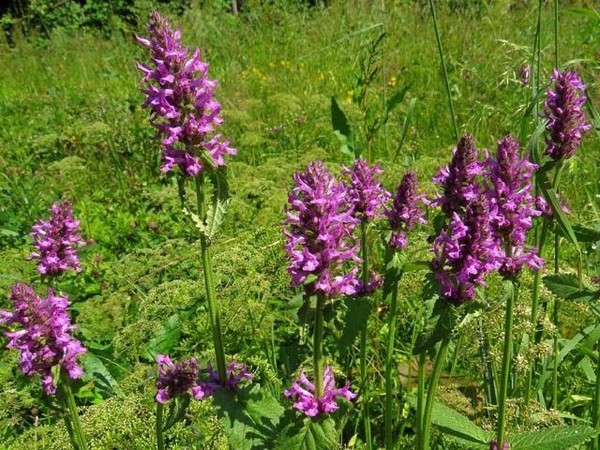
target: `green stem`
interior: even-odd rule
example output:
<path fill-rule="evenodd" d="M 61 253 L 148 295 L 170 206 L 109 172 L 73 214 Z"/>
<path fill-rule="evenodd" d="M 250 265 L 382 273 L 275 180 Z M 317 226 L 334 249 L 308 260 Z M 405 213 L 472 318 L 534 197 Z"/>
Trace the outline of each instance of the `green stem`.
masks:
<path fill-rule="evenodd" d="M 77 411 L 77 408 L 73 393 L 70 384 L 70 379 L 68 374 L 62 371 L 58 385 L 59 393 L 59 398 L 63 406 L 65 417 L 64 415 L 65 422 L 73 448 L 76 450 L 87 450 L 87 443 L 81 425 Z"/>
<path fill-rule="evenodd" d="M 417 448 L 421 448 L 421 443 L 423 432 L 423 411 L 425 396 L 425 363 L 426 361 L 425 352 L 419 353 L 418 369 L 417 408 Z"/>
<path fill-rule="evenodd" d="M 534 50 L 533 52 L 535 64 L 535 79 L 532 84 L 533 92 L 532 98 L 535 100 L 539 91 L 540 83 L 541 44 L 541 22 L 543 2 L 545 0 L 539 0 L 538 5 L 538 11 L 534 44 Z M 539 105 L 537 101 L 535 101 L 533 111 L 537 125 L 541 119 L 539 112 Z"/>
<path fill-rule="evenodd" d="M 445 360 L 450 341 L 450 337 L 445 337 L 441 342 L 435 360 L 432 374 L 429 382 L 427 395 L 424 413 L 422 417 L 422 431 L 421 450 L 429 450 L 430 446 L 431 416 L 435 395 Z"/>
<path fill-rule="evenodd" d="M 157 450 L 164 450 L 165 448 L 164 444 L 163 425 L 163 411 L 164 407 L 162 403 L 156 402 L 156 422 L 155 426 L 157 445 Z"/>
<path fill-rule="evenodd" d="M 506 413 L 506 404 L 510 371 L 510 365 L 512 358 L 512 333 L 514 313 L 514 306 L 516 295 L 516 286 L 513 284 L 510 294 L 508 295 L 505 314 L 503 355 L 499 394 L 498 411 L 497 436 L 497 444 L 499 449 L 503 448 L 505 435 Z"/>
<path fill-rule="evenodd" d="M 598 340 L 597 344 L 596 381 L 595 390 L 593 410 L 592 420 L 592 424 L 595 429 L 600 433 L 600 340 L 599 342 Z M 593 440 L 593 450 L 600 450 L 600 435 L 599 433 L 598 437 Z"/>
<path fill-rule="evenodd" d="M 395 367 L 393 355 L 394 349 L 396 329 L 396 322 L 398 298 L 398 287 L 399 279 L 396 279 L 392 292 L 391 304 L 388 319 L 388 336 L 386 356 L 385 377 L 385 390 L 386 394 L 385 401 L 385 436 L 386 450 L 391 450 L 393 447 L 392 424 L 392 411 L 393 401 L 392 392 Z"/>
<path fill-rule="evenodd" d="M 325 299 L 322 293 L 318 293 L 317 296 L 316 312 L 315 317 L 315 325 L 313 339 L 313 361 L 314 369 L 315 389 L 316 397 L 319 398 L 323 395 L 323 344 L 322 346 L 324 323 L 323 310 Z"/>
<path fill-rule="evenodd" d="M 440 37 L 438 27 L 436 12 L 433 0 L 429 0 L 429 3 L 432 16 L 435 34 L 442 70 L 447 96 L 449 109 L 450 109 L 454 135 L 454 140 L 457 141 L 458 139 L 458 129 L 453 105 L 449 82 L 448 76 L 446 68 L 445 63 L 444 53 Z"/>
<path fill-rule="evenodd" d="M 362 389 L 361 394 L 363 409 L 363 418 L 366 446 L 367 450 L 372 450 L 372 437 L 369 406 L 367 371 L 367 346 L 368 324 L 368 316 L 365 317 L 363 326 L 361 331 L 360 350 L 360 368 Z M 361 255 L 362 261 L 361 277 L 364 289 L 368 287 L 369 277 L 368 250 L 367 229 L 367 220 L 361 220 Z M 361 300 L 368 302 L 368 298 L 365 297 Z"/>
<path fill-rule="evenodd" d="M 555 49 L 554 56 L 554 66 L 557 70 L 559 66 L 559 29 L 558 25 L 559 23 L 558 4 L 558 0 L 554 0 L 554 45 Z"/>
<path fill-rule="evenodd" d="M 220 320 L 220 312 L 214 284 L 212 262 L 209 247 L 209 243 L 205 235 L 202 232 L 200 236 L 201 250 L 201 256 L 208 304 L 212 330 L 214 347 L 220 384 L 224 385 L 226 381 L 226 367 Z M 204 224 L 207 214 L 207 208 L 206 197 L 204 193 L 205 185 L 204 177 L 202 172 L 195 177 L 195 183 L 197 202 L 197 208 L 200 219 Z"/>

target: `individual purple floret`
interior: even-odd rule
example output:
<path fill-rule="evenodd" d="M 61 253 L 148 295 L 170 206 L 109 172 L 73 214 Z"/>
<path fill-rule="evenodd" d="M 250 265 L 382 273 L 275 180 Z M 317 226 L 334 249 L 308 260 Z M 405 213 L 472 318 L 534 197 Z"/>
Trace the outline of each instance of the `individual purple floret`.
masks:
<path fill-rule="evenodd" d="M 502 264 L 499 270 L 502 275 L 511 276 L 517 275 L 521 270 L 524 264 L 536 270 L 540 268 L 544 261 L 533 251 L 525 251 L 526 234 L 532 227 L 532 218 L 543 214 L 536 206 L 536 201 L 532 193 L 532 179 L 537 166 L 529 161 L 527 157 L 519 158 L 519 143 L 509 135 L 498 141 L 496 158 L 488 157 L 484 165 L 487 173 L 486 194 L 495 214 L 491 219 L 493 229 L 497 239 L 501 242 L 504 253 Z"/>
<path fill-rule="evenodd" d="M 485 284 L 485 275 L 499 268 L 502 262 L 504 255 L 498 246 L 499 242 L 494 236 L 490 222 L 491 213 L 488 203 L 481 194 L 467 206 L 464 216 L 454 213 L 450 222 L 435 240 L 433 251 L 435 256 L 431 266 L 442 289 L 442 297 L 454 304 L 459 305 L 475 297 L 475 286 Z"/>
<path fill-rule="evenodd" d="M 208 64 L 200 60 L 200 52 L 197 48 L 190 57 L 189 50 L 181 45 L 181 30 L 173 30 L 168 22 L 157 12 L 153 10 L 148 26 L 150 35 L 149 40 L 136 36 L 138 42 L 151 50 L 153 65 L 136 64 L 138 68 L 143 74 L 141 81 L 146 87 L 143 91 L 146 95 L 144 106 L 150 108 L 152 112 L 151 122 L 157 129 L 163 148 L 163 164 L 161 171 L 166 172 L 172 170 L 177 164 L 184 175 L 195 176 L 202 170 L 225 165 L 224 155 L 232 155 L 236 153 L 236 149 L 229 147 L 229 140 L 222 140 L 221 135 L 212 133 L 224 121 L 220 116 L 221 106 L 212 95 L 217 82 L 208 78 Z"/>
<path fill-rule="evenodd" d="M 350 391 L 350 387 L 348 383 L 342 388 L 335 388 L 335 381 L 333 371 L 330 366 L 325 366 L 323 373 L 323 395 L 317 398 L 315 394 L 315 385 L 309 381 L 304 372 L 300 372 L 300 380 L 293 383 L 291 389 L 283 391 L 286 397 L 293 397 L 294 402 L 293 407 L 307 416 L 314 417 L 320 414 L 330 414 L 336 411 L 339 407 L 336 400 L 337 397 L 343 397 L 350 402 L 354 398 L 358 395 Z"/>
<path fill-rule="evenodd" d="M 196 358 L 192 358 L 175 363 L 166 355 L 159 354 L 156 358 L 158 365 L 158 378 L 156 384 L 157 390 L 156 401 L 162 404 L 175 397 L 184 395 L 189 391 L 195 400 L 199 400 L 211 395 L 213 392 L 206 388 L 199 379 L 199 364 Z"/>
<path fill-rule="evenodd" d="M 454 212 L 463 211 L 469 203 L 479 196 L 479 185 L 475 181 L 477 175 L 481 174 L 482 170 L 481 163 L 477 161 L 478 155 L 478 151 L 475 145 L 475 138 L 469 134 L 465 134 L 460 140 L 457 147 L 453 151 L 453 157 L 450 165 L 440 169 L 438 173 L 433 179 L 434 183 L 439 184 L 442 188 L 442 192 L 430 203 L 434 206 L 440 206 L 446 216 L 451 217 Z"/>
<path fill-rule="evenodd" d="M 79 260 L 77 254 L 78 247 L 86 245 L 80 234 L 80 222 L 74 219 L 71 204 L 64 199 L 59 202 L 54 203 L 50 209 L 51 215 L 48 220 L 40 220 L 33 227 L 32 235 L 35 249 L 31 254 L 31 259 L 38 261 L 37 270 L 42 274 L 55 276 L 63 273 L 70 269 L 80 272 Z"/>
<path fill-rule="evenodd" d="M 252 380 L 254 375 L 247 369 L 247 366 L 241 363 L 231 362 L 226 370 L 226 380 L 223 386 L 220 385 L 220 380 L 218 371 L 213 369 L 209 363 L 208 367 L 201 372 L 208 373 L 208 381 L 202 381 L 203 386 L 208 395 L 212 395 L 219 387 L 223 387 L 232 391 L 234 391 L 243 380 Z"/>
<path fill-rule="evenodd" d="M 547 92 L 547 99 L 545 103 L 546 129 L 548 136 L 546 140 L 547 149 L 545 153 L 555 160 L 561 160 L 571 158 L 575 153 L 580 144 L 583 133 L 591 129 L 591 125 L 586 122 L 584 112 L 582 107 L 586 100 L 585 91 L 586 87 L 575 72 L 560 72 L 555 69 L 550 80 L 555 84 L 555 89 L 549 88 Z"/>
<path fill-rule="evenodd" d="M 490 446 L 489 449 L 492 450 L 500 450 L 497 440 L 493 440 L 490 442 Z M 503 444 L 502 449 L 503 450 L 509 450 L 510 448 L 510 447 L 509 443 L 505 441 Z"/>
<path fill-rule="evenodd" d="M 391 247 L 398 249 L 405 249 L 408 243 L 406 233 L 412 230 L 416 223 L 425 224 L 424 214 L 424 210 L 419 207 L 419 203 L 425 203 L 425 195 L 418 193 L 418 183 L 416 174 L 412 169 L 408 169 L 397 188 L 393 201 L 392 207 L 385 211 L 392 233 L 390 241 Z"/>
<path fill-rule="evenodd" d="M 522 85 L 524 86 L 529 85 L 531 77 L 531 68 L 528 64 L 523 64 L 520 68 L 519 75 L 519 79 Z"/>
<path fill-rule="evenodd" d="M 305 172 L 294 174 L 295 186 L 288 195 L 289 204 L 286 221 L 289 228 L 284 231 L 289 262 L 288 271 L 292 278 L 291 282 L 293 286 L 303 285 L 308 294 L 320 293 L 330 298 L 341 293 L 348 295 L 356 294 L 359 285 L 356 267 L 344 272 L 343 264 L 347 261 L 361 262 L 356 253 L 357 249 L 352 233 L 359 220 L 353 217 L 352 205 L 347 202 L 347 188 L 330 175 L 321 162 L 315 161 L 309 164 Z"/>
<path fill-rule="evenodd" d="M 390 197 L 390 193 L 382 187 L 376 176 L 384 171 L 378 165 L 370 166 L 365 159 L 357 159 L 351 169 L 344 167 L 344 174 L 350 177 L 350 181 L 348 184 L 348 198 L 354 207 L 354 217 L 360 220 L 372 220 L 382 213 L 385 204 Z"/>
<path fill-rule="evenodd" d="M 67 298 L 54 295 L 54 291 L 50 288 L 46 297 L 42 299 L 30 286 L 23 283 L 16 283 L 12 288 L 10 298 L 14 308 L 13 312 L 0 310 L 0 323 L 8 326 L 17 325 L 16 330 L 4 333 L 9 339 L 7 347 L 16 349 L 20 352 L 19 363 L 20 370 L 26 375 L 30 376 L 40 373 L 42 388 L 46 394 L 52 395 L 56 394 L 56 386 L 52 372 L 54 366 L 60 365 L 70 378 L 77 379 L 83 375 L 83 370 L 77 363 L 77 357 L 83 354 L 87 351 L 79 341 L 70 335 L 75 328 L 71 323 L 67 310 L 70 303 Z"/>

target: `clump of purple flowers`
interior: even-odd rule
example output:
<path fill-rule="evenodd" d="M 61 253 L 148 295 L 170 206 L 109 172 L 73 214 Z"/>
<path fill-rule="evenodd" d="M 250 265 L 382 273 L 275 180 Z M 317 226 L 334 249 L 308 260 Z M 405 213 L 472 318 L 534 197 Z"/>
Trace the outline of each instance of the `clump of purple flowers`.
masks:
<path fill-rule="evenodd" d="M 349 401 L 353 400 L 357 395 L 351 391 L 348 384 L 341 388 L 335 388 L 335 381 L 333 371 L 330 366 L 326 366 L 323 371 L 323 395 L 317 398 L 315 394 L 315 385 L 309 381 L 304 372 L 301 372 L 299 381 L 294 382 L 291 389 L 284 391 L 286 397 L 293 397 L 294 401 L 293 407 L 307 416 L 314 417 L 320 414 L 330 414 L 336 411 L 339 407 L 336 400 L 337 397 L 342 397 Z"/>
<path fill-rule="evenodd" d="M 493 233 L 490 221 L 490 209 L 485 196 L 481 195 L 468 204 L 464 216 L 454 212 L 449 224 L 434 241 L 433 251 L 435 256 L 431 266 L 442 289 L 442 296 L 456 306 L 476 297 L 475 286 L 485 284 L 485 275 L 500 267 L 503 254 Z"/>
<path fill-rule="evenodd" d="M 550 80 L 555 84 L 555 89 L 549 88 L 547 92 L 547 99 L 545 103 L 546 129 L 548 136 L 546 140 L 547 149 L 545 153 L 555 160 L 561 160 L 571 158 L 575 153 L 580 144 L 583 133 L 591 129 L 591 125 L 586 122 L 584 112 L 582 108 L 586 100 L 585 92 L 586 87 L 575 72 L 560 72 L 555 69 Z"/>
<path fill-rule="evenodd" d="M 220 134 L 213 134 L 215 130 L 223 121 L 220 115 L 221 107 L 212 94 L 218 82 L 208 78 L 208 64 L 200 60 L 200 52 L 197 48 L 190 57 L 189 50 L 181 45 L 181 30 L 173 30 L 170 25 L 158 12 L 153 11 L 149 23 L 149 39 L 136 37 L 139 43 L 151 50 L 153 65 L 137 64 L 138 69 L 144 74 L 141 81 L 147 87 L 143 91 L 146 95 L 144 106 L 152 110 L 152 124 L 157 128 L 163 148 L 162 156 L 163 160 L 162 172 L 171 171 L 177 164 L 184 175 L 195 176 L 204 168 L 210 168 L 225 165 L 224 154 L 232 155 L 236 153 L 235 149 L 230 147 L 228 140 L 222 141 Z"/>
<path fill-rule="evenodd" d="M 192 358 L 175 363 L 173 363 L 169 356 L 160 354 L 155 358 L 158 365 L 158 378 L 156 384 L 157 388 L 156 401 L 162 404 L 173 398 L 186 394 L 189 391 L 193 397 L 198 400 L 210 395 L 199 381 L 199 364 L 196 358 Z"/>
<path fill-rule="evenodd" d="M 48 220 L 40 220 L 33 227 L 32 235 L 35 249 L 31 254 L 31 259 L 38 261 L 37 270 L 42 274 L 55 276 L 63 273 L 70 269 L 80 272 L 79 260 L 77 254 L 78 247 L 85 245 L 80 234 L 80 222 L 73 217 L 72 208 L 69 202 L 64 199 L 59 202 L 54 203 L 50 209 L 51 215 Z"/>
<path fill-rule="evenodd" d="M 201 370 L 197 359 L 192 357 L 174 364 L 168 355 L 157 355 L 156 360 L 158 364 L 158 372 L 156 401 L 162 404 L 173 398 L 190 393 L 194 399 L 199 400 L 209 397 L 220 387 L 234 391 L 244 379 L 251 380 L 253 375 L 244 364 L 233 362 L 227 368 L 226 384 L 222 386 L 219 383 L 219 373 L 210 366 Z M 203 374 L 208 374 L 208 379 L 203 379 Z"/>
<path fill-rule="evenodd" d="M 408 243 L 406 233 L 412 230 L 416 223 L 426 224 L 424 217 L 424 211 L 417 205 L 424 202 L 425 198 L 424 194 L 418 195 L 418 182 L 416 173 L 409 168 L 397 188 L 393 201 L 392 208 L 386 209 L 385 213 L 392 231 L 390 242 L 391 247 L 398 249 L 405 249 Z"/>
<path fill-rule="evenodd" d="M 42 387 L 46 394 L 52 395 L 56 394 L 56 386 L 52 372 L 53 367 L 59 365 L 73 379 L 79 379 L 83 374 L 83 370 L 77 363 L 77 357 L 84 354 L 86 350 L 77 339 L 73 338 L 71 334 L 75 328 L 71 323 L 67 310 L 70 303 L 67 298 L 55 295 L 53 290 L 49 288 L 47 296 L 43 298 L 36 294 L 30 286 L 23 283 L 16 283 L 12 288 L 10 298 L 14 308 L 13 312 L 0 310 L 0 323 L 10 326 L 17 325 L 16 330 L 5 333 L 9 340 L 7 347 L 20 351 L 19 366 L 24 375 L 32 376 L 36 373 L 40 374 Z"/>
<path fill-rule="evenodd" d="M 352 205 L 347 201 L 347 187 L 342 183 L 337 181 L 320 162 L 314 160 L 303 173 L 295 173 L 294 178 L 296 185 L 290 192 L 288 197 L 289 207 L 286 221 L 289 228 L 284 231 L 289 262 L 288 271 L 291 276 L 293 286 L 303 285 L 308 294 L 320 293 L 330 298 L 340 293 L 354 295 L 359 287 L 356 266 L 345 273 L 342 267 L 346 261 L 361 262 L 356 253 L 357 249 L 352 233 L 359 221 L 354 217 Z"/>
<path fill-rule="evenodd" d="M 486 187 L 486 194 L 494 212 L 491 222 L 497 239 L 501 242 L 504 254 L 499 272 L 506 276 L 515 276 L 521 271 L 523 265 L 527 265 L 533 269 L 539 269 L 543 261 L 535 251 L 525 251 L 526 234 L 532 226 L 532 218 L 543 213 L 536 208 L 536 201 L 532 194 L 532 179 L 537 166 L 524 158 L 519 158 L 519 143 L 509 135 L 498 141 L 496 158 L 488 157 L 485 163 L 488 180 Z"/>
<path fill-rule="evenodd" d="M 447 166 L 440 169 L 438 173 L 432 180 L 441 186 L 442 192 L 431 202 L 433 206 L 440 206 L 445 215 L 449 217 L 456 211 L 463 211 L 469 203 L 479 196 L 479 186 L 476 181 L 476 177 L 481 174 L 482 170 L 481 164 L 478 160 L 478 150 L 475 145 L 475 138 L 469 134 L 465 134 L 460 140 L 457 147 L 453 151 L 453 157 L 451 163 Z"/>
<path fill-rule="evenodd" d="M 386 189 L 382 187 L 380 181 L 375 177 L 384 171 L 377 165 L 371 167 L 365 159 L 357 159 L 351 169 L 344 167 L 344 174 L 350 178 L 348 185 L 348 200 L 353 204 L 353 216 L 360 220 L 372 220 L 381 214 L 384 206 L 390 197 L 390 193 Z"/>

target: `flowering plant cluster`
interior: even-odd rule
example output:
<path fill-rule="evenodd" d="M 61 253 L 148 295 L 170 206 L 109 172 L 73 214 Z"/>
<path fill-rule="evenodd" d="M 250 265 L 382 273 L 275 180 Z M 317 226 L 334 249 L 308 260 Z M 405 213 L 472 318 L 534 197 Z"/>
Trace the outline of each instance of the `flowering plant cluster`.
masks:
<path fill-rule="evenodd" d="M 158 366 L 158 377 L 156 382 L 157 392 L 155 398 L 158 403 L 163 404 L 173 398 L 189 393 L 194 399 L 199 400 L 209 397 L 220 387 L 218 372 L 212 369 L 210 365 L 201 371 L 197 358 L 192 358 L 175 363 L 166 355 L 159 354 L 156 358 Z M 227 369 L 226 383 L 223 387 L 230 390 L 235 390 L 244 379 L 249 380 L 253 379 L 253 374 L 247 370 L 246 366 L 232 361 Z M 203 378 L 204 374 L 208 375 L 208 379 Z"/>
<path fill-rule="evenodd" d="M 314 417 L 320 414 L 330 414 L 336 411 L 339 407 L 336 398 L 342 397 L 349 401 L 355 398 L 356 394 L 351 392 L 348 384 L 341 388 L 335 388 L 335 381 L 333 371 L 330 366 L 326 366 L 323 371 L 323 395 L 317 397 L 315 391 L 315 385 L 309 381 L 304 372 L 300 373 L 299 381 L 295 381 L 290 389 L 284 392 L 285 396 L 294 399 L 293 407 L 307 416 Z"/>
<path fill-rule="evenodd" d="M 221 106 L 212 94 L 218 82 L 208 78 L 208 64 L 200 59 L 200 52 L 197 48 L 190 57 L 189 50 L 180 43 L 181 34 L 179 30 L 173 30 L 170 25 L 158 12 L 153 11 L 149 23 L 149 38 L 135 37 L 139 43 L 151 50 L 153 65 L 137 64 L 138 69 L 144 74 L 141 80 L 145 85 L 146 101 L 144 105 L 152 110 L 152 123 L 156 128 L 161 139 L 163 164 L 161 171 L 168 172 L 178 165 L 183 175 L 192 176 L 199 174 L 201 170 L 226 165 L 224 155 L 234 155 L 237 151 L 230 146 L 228 140 L 222 140 L 220 133 L 215 135 L 215 130 L 223 121 L 220 115 Z"/>
<path fill-rule="evenodd" d="M 14 308 L 12 312 L 0 310 L 0 323 L 10 326 L 16 325 L 15 330 L 4 333 L 9 339 L 7 347 L 20 351 L 19 366 L 24 375 L 32 376 L 37 373 L 41 375 L 41 383 L 45 393 L 51 395 L 56 394 L 56 386 L 52 371 L 54 366 L 60 365 L 72 379 L 80 378 L 84 372 L 77 362 L 77 357 L 87 352 L 79 341 L 70 335 L 75 328 L 71 323 L 67 310 L 70 303 L 67 298 L 56 295 L 52 289 L 48 290 L 47 296 L 43 298 L 36 294 L 32 287 L 23 283 L 17 283 L 12 287 L 10 299 Z"/>
<path fill-rule="evenodd" d="M 80 263 L 77 253 L 78 247 L 85 245 L 80 234 L 80 222 L 73 217 L 72 208 L 68 201 L 64 200 L 53 204 L 50 211 L 52 216 L 47 220 L 40 220 L 33 227 L 32 235 L 35 249 L 31 254 L 31 259 L 38 261 L 38 271 L 42 274 L 55 276 L 63 273 L 70 269 L 81 272 Z"/>
<path fill-rule="evenodd" d="M 382 214 L 384 206 L 390 197 L 390 193 L 386 189 L 382 187 L 380 181 L 375 177 L 384 171 L 378 165 L 370 166 L 367 161 L 361 158 L 356 160 L 352 168 L 343 167 L 343 173 L 349 177 L 348 190 L 348 200 L 353 206 L 353 216 L 360 220 L 372 220 L 378 217 Z"/>

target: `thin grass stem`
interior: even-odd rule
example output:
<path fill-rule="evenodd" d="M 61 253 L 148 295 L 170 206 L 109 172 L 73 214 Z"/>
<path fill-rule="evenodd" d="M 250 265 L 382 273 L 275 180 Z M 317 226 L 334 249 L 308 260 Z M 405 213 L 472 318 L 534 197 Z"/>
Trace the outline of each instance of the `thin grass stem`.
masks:
<path fill-rule="evenodd" d="M 393 398 L 392 394 L 395 365 L 393 356 L 396 331 L 396 324 L 398 300 L 398 287 L 399 279 L 396 279 L 393 287 L 390 308 L 388 315 L 388 337 L 386 353 L 385 372 L 385 390 L 386 394 L 385 401 L 385 438 L 386 450 L 392 450 L 394 446 L 392 431 L 392 420 Z"/>

